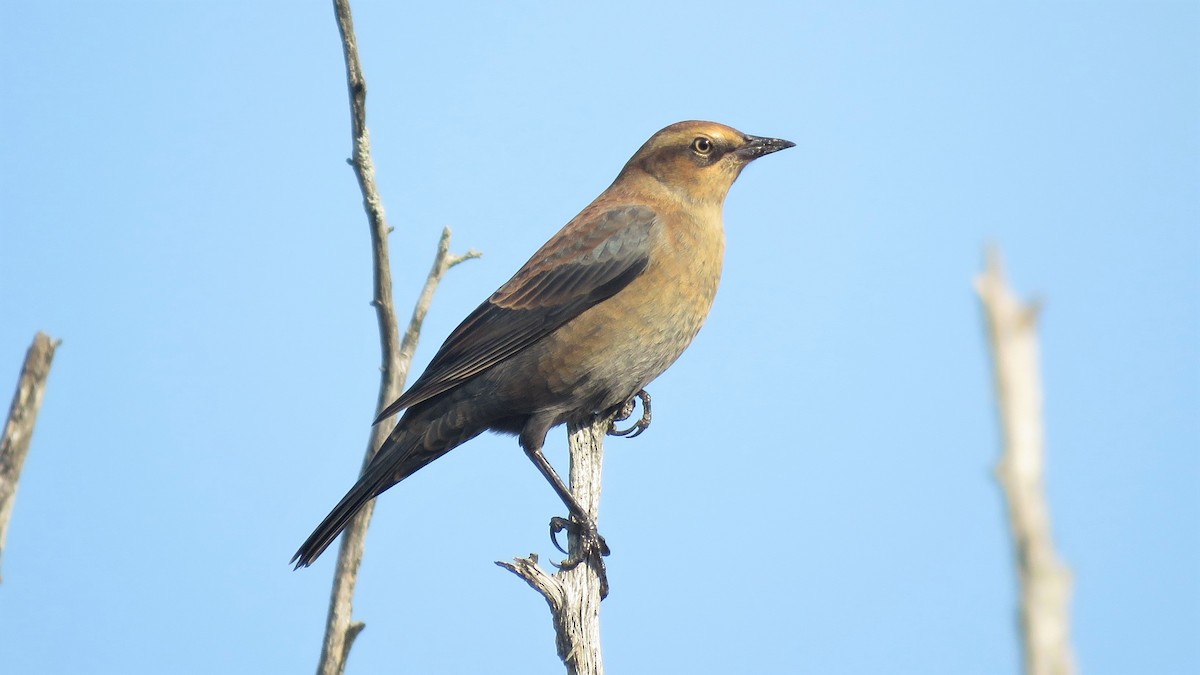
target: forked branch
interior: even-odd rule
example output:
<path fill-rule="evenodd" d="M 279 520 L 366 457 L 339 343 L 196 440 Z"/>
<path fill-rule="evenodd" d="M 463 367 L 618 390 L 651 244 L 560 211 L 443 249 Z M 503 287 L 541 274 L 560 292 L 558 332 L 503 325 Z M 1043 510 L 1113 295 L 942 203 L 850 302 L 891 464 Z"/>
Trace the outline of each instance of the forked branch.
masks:
<path fill-rule="evenodd" d="M 599 615 L 601 600 L 607 592 L 603 560 L 593 555 L 587 557 L 584 563 L 551 574 L 540 567 L 535 553 L 526 557 L 496 563 L 522 578 L 545 598 L 550 609 L 555 630 L 557 651 L 569 675 L 603 675 Z M 572 493 L 596 523 L 602 487 L 603 441 L 612 424 L 610 417 L 600 416 L 586 424 L 569 426 L 570 461 L 570 487 Z M 568 550 L 572 557 L 580 555 L 582 544 L 578 535 L 570 532 Z"/>
<path fill-rule="evenodd" d="M 417 344 L 421 327 L 437 286 L 447 270 L 464 260 L 480 256 L 475 250 L 460 256 L 449 254 L 450 230 L 444 227 L 433 264 L 402 339 L 393 298 L 388 236 L 390 232 L 376 181 L 366 117 L 366 84 L 358 54 L 349 0 L 334 0 L 334 8 L 343 47 L 351 112 L 352 154 L 350 161 L 359 184 L 369 225 L 372 248 L 374 285 L 372 304 L 376 311 L 382 351 L 381 380 L 376 410 L 380 410 L 400 396 Z M 345 530 L 339 550 L 318 671 L 319 675 L 342 675 L 354 639 L 364 629 L 364 623 L 352 621 L 352 599 L 365 547 L 365 538 L 374 507 L 373 500 L 358 512 Z M 394 420 L 388 418 L 373 427 L 363 462 L 364 469 L 394 426 Z"/>

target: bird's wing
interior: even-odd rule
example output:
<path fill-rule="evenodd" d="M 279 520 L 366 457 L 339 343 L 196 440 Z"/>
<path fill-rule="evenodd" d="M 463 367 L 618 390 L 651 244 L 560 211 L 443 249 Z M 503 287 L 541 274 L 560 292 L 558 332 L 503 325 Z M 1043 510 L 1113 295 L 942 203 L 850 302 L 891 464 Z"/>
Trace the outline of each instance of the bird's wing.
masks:
<path fill-rule="evenodd" d="M 649 259 L 650 231 L 658 216 L 646 206 L 624 206 L 605 209 L 587 208 L 543 246 L 510 280 L 475 310 L 448 337 L 422 375 L 406 393 L 382 411 L 375 422 L 446 391 L 523 350 L 594 305 L 616 294 L 644 271 Z"/>

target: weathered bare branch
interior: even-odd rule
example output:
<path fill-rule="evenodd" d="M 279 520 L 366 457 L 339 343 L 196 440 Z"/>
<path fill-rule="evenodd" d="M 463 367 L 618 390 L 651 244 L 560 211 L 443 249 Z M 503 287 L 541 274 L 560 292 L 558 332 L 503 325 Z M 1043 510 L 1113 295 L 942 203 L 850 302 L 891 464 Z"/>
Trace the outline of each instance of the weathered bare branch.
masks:
<path fill-rule="evenodd" d="M 997 397 L 1004 449 L 995 471 L 1006 496 L 1020 584 L 1020 622 L 1026 675 L 1071 675 L 1076 670 L 1069 635 L 1070 572 L 1054 550 L 1050 514 L 1044 487 L 1044 446 L 1043 403 L 1036 326 L 1039 306 L 1023 304 L 1006 286 L 999 253 L 989 249 L 985 270 L 974 282 L 985 312 L 993 355 Z"/>
<path fill-rule="evenodd" d="M 37 416 L 41 405 L 54 353 L 60 342 L 53 340 L 43 332 L 38 332 L 27 352 L 0 442 L 0 556 L 3 552 L 20 477 L 24 462 L 29 450 Z"/>
<path fill-rule="evenodd" d="M 436 288 L 446 271 L 463 260 L 479 256 L 474 250 L 460 256 L 449 254 L 450 230 L 444 227 L 432 268 L 416 304 L 402 341 L 393 299 L 388 237 L 391 230 L 387 225 L 382 200 L 377 188 L 366 119 L 366 85 L 357 51 L 356 39 L 348 0 L 334 0 L 334 9 L 343 46 L 352 121 L 352 157 L 350 161 L 358 181 L 370 227 L 373 257 L 374 287 L 372 304 L 376 311 L 382 350 L 381 381 L 376 410 L 382 409 L 400 396 L 417 345 L 421 325 L 431 303 Z M 352 599 L 365 547 L 365 538 L 374 507 L 372 500 L 353 518 L 342 536 L 337 561 L 318 672 L 322 675 L 339 675 L 343 674 L 352 643 L 366 625 L 352 620 Z M 396 424 L 392 418 L 373 426 L 363 464 L 363 470 Z"/>
<path fill-rule="evenodd" d="M 551 612 L 556 634 L 557 651 L 569 675 L 603 675 L 600 635 L 599 611 L 606 584 L 603 562 L 594 556 L 588 556 L 585 563 L 550 574 L 539 566 L 536 553 L 527 557 L 495 563 L 523 579 L 546 599 Z M 612 423 L 608 417 L 600 416 L 587 424 L 571 426 L 569 430 L 570 458 L 570 485 L 572 493 L 596 522 L 602 486 L 603 440 Z M 569 533 L 569 554 L 578 556 L 583 543 L 575 533 Z"/>

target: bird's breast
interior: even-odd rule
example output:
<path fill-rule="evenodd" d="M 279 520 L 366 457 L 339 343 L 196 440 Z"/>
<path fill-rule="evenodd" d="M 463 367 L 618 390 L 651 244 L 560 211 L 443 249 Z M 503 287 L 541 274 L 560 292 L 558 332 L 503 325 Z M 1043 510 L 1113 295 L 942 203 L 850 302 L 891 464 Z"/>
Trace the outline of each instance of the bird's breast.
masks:
<path fill-rule="evenodd" d="M 724 247 L 720 211 L 697 214 L 682 213 L 662 215 L 652 233 L 651 256 L 645 271 L 617 294 L 580 315 L 547 338 L 551 343 L 537 369 L 554 391 L 573 392 L 576 401 L 589 400 L 595 412 L 622 402 L 665 371 L 681 355 L 699 331 L 710 311 L 720 279 Z"/>

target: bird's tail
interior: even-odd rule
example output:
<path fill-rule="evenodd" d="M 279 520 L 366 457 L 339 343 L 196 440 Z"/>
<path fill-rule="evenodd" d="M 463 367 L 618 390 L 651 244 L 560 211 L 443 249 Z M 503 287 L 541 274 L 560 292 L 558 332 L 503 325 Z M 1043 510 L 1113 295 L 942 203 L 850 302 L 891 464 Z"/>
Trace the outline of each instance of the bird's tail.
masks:
<path fill-rule="evenodd" d="M 301 546 L 291 560 L 297 569 L 311 565 L 348 525 L 350 521 L 370 500 L 458 445 L 481 433 L 482 429 L 467 431 L 454 429 L 449 435 L 436 433 L 442 425 L 436 421 L 431 425 L 406 423 L 403 419 L 396 430 L 388 437 L 355 484 L 324 519 Z M 430 440 L 430 435 L 443 437 Z"/>

